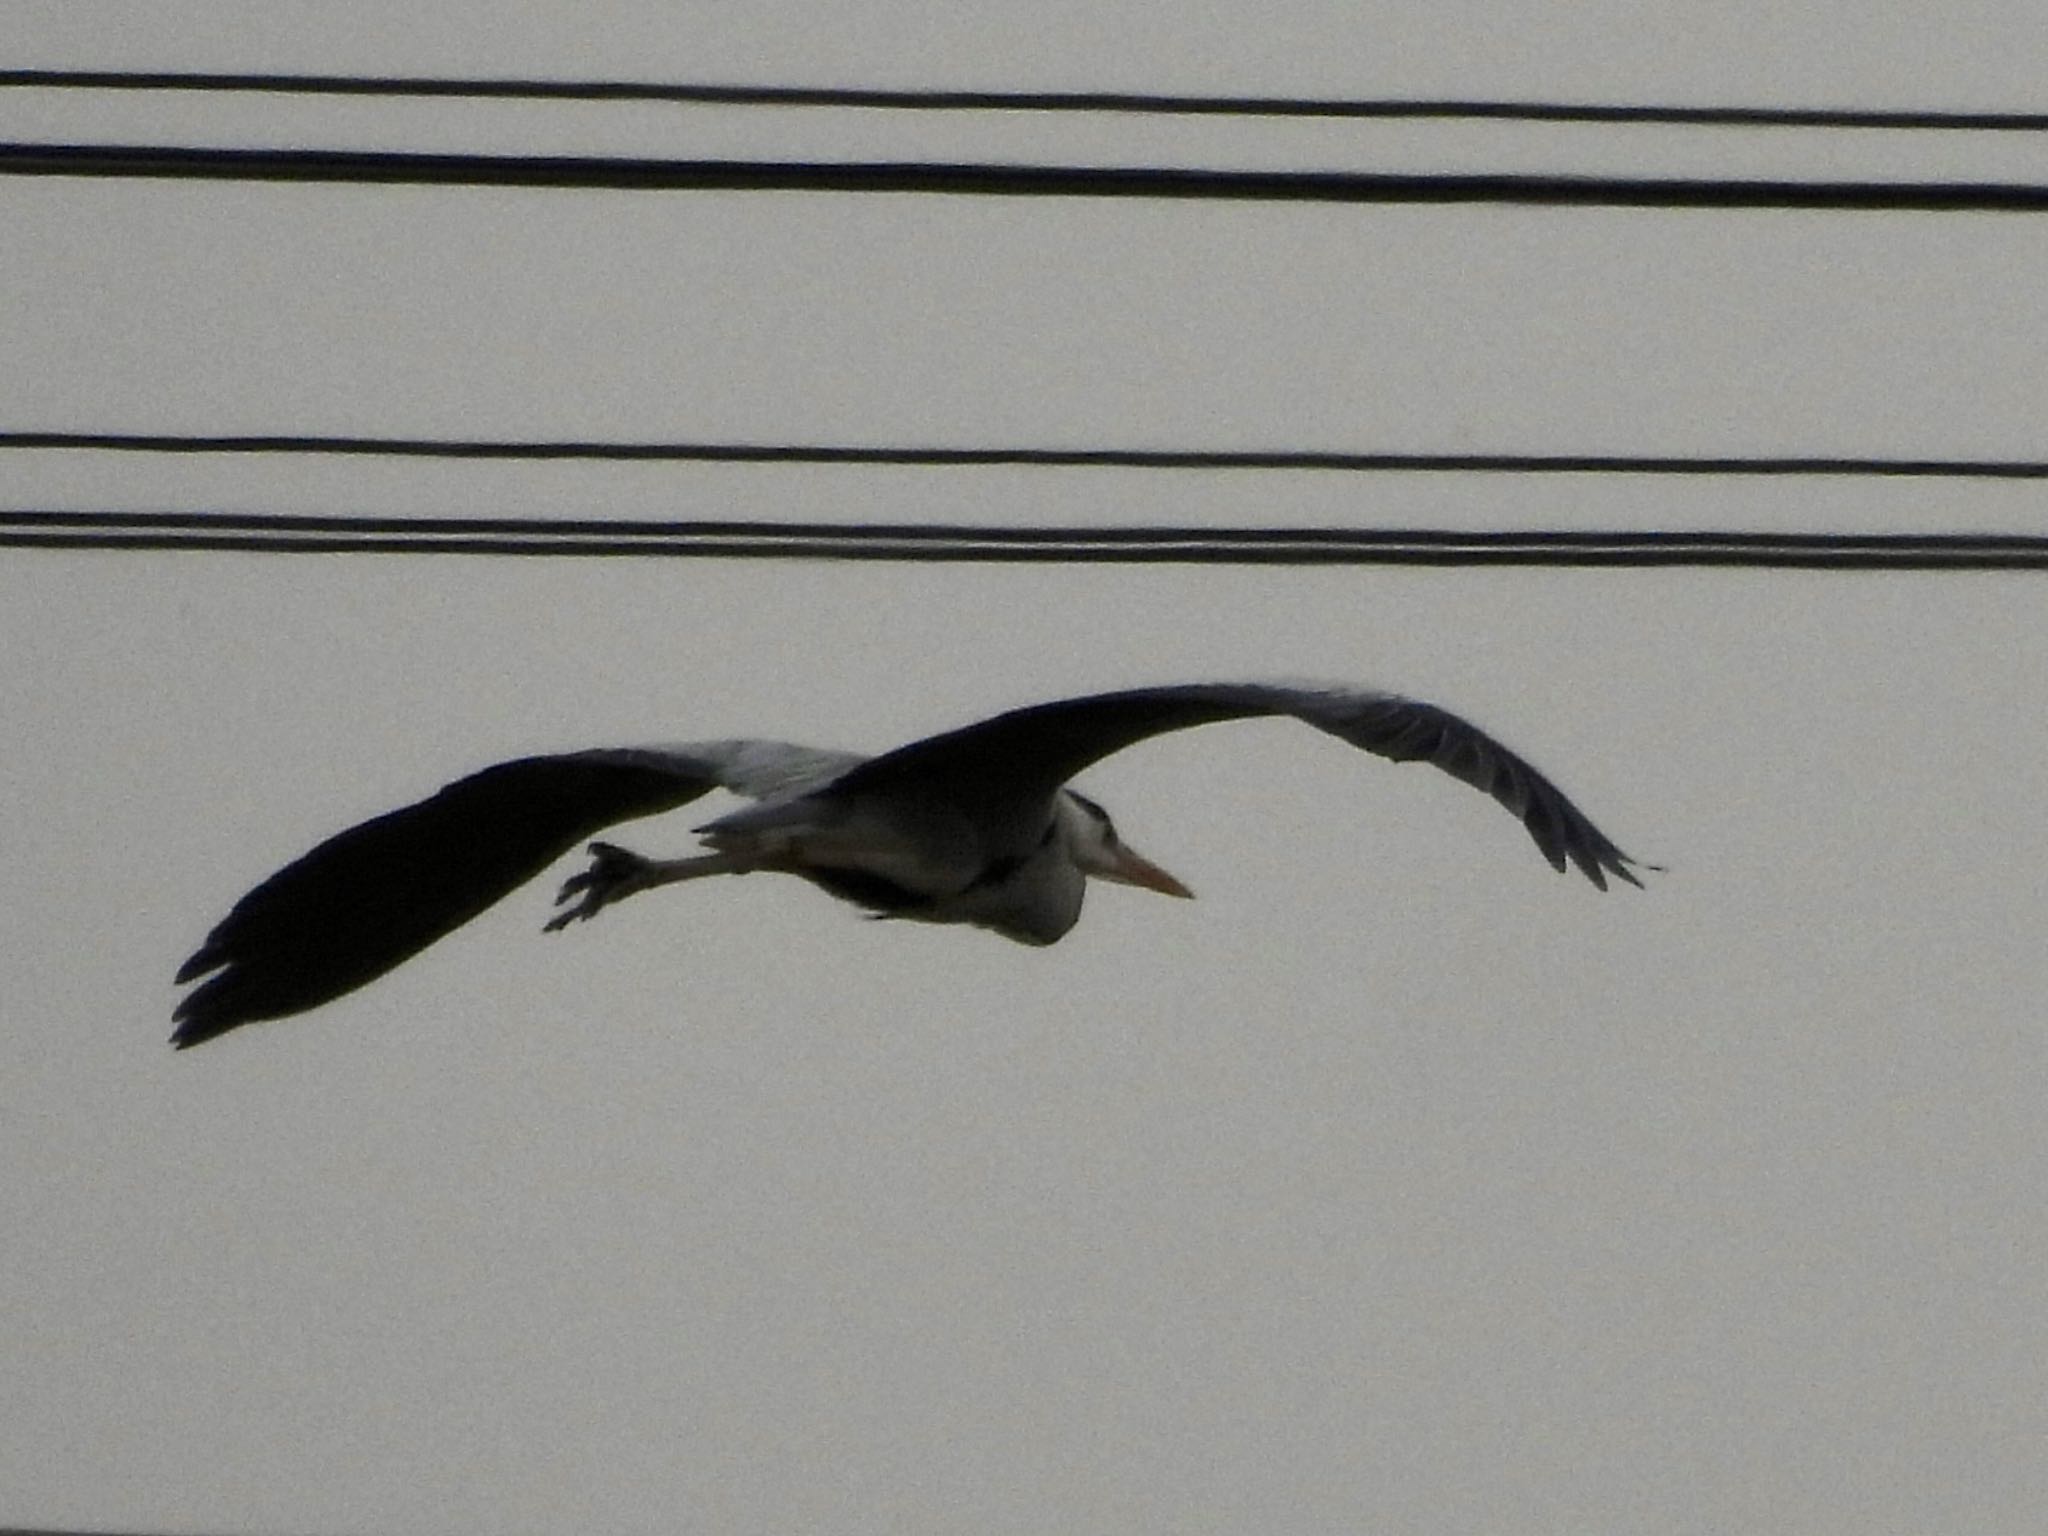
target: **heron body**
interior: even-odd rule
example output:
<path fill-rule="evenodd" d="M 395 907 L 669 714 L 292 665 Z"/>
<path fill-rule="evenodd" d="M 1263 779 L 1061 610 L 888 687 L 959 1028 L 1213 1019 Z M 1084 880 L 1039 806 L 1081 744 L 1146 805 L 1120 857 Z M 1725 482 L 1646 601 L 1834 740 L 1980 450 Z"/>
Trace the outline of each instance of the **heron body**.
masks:
<path fill-rule="evenodd" d="M 1187 897 L 1187 887 L 1123 843 L 1106 811 L 1066 783 L 1090 763 L 1152 735 L 1225 720 L 1286 715 L 1387 759 L 1427 761 L 1491 796 L 1518 817 L 1554 868 L 1575 867 L 1602 890 L 1609 875 L 1640 885 L 1631 860 L 1535 768 L 1478 728 L 1439 707 L 1384 692 L 1208 682 L 1095 695 L 1026 707 L 872 757 L 763 740 L 731 739 L 662 747 L 601 749 L 513 759 L 451 783 L 434 795 L 338 833 L 263 882 L 237 903 L 176 975 L 198 985 L 177 1005 L 172 1043 L 184 1049 L 246 1023 L 307 1011 L 376 979 L 539 874 L 576 843 L 618 822 L 673 809 L 720 788 L 752 802 L 699 827 L 703 852 L 659 861 L 596 842 L 589 866 L 563 884 L 551 931 L 657 886 L 721 875 L 790 873 L 880 917 L 979 926 L 1025 944 L 1053 944 L 1076 924 L 1090 877 Z"/>

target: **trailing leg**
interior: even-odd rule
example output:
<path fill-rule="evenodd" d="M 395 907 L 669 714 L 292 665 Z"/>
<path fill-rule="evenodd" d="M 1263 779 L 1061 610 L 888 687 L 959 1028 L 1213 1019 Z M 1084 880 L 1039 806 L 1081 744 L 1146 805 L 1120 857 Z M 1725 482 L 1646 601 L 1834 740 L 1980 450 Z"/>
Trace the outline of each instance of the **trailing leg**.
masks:
<path fill-rule="evenodd" d="M 725 852 L 671 860 L 653 860 L 601 840 L 590 844 L 591 865 L 564 881 L 556 899 L 559 909 L 544 927 L 547 932 L 559 931 L 573 921 L 586 920 L 627 897 L 668 884 L 714 875 L 746 873 L 761 866 Z"/>

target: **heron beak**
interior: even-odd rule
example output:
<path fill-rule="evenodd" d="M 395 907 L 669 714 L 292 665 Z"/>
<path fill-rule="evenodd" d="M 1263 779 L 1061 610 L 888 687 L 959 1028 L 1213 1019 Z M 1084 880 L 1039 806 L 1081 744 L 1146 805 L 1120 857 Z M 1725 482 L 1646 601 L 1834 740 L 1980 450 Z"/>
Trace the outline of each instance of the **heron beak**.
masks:
<path fill-rule="evenodd" d="M 1192 900 L 1195 893 L 1174 876 L 1126 846 L 1119 846 L 1114 850 L 1110 866 L 1093 871 L 1108 880 L 1143 888 L 1165 895 Z"/>

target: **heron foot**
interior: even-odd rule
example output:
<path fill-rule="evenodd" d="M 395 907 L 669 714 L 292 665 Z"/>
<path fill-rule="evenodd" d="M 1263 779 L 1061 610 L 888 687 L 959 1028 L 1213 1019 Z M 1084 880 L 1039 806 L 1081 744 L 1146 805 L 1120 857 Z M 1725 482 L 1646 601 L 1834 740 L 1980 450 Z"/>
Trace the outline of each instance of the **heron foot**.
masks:
<path fill-rule="evenodd" d="M 588 920 L 606 907 L 659 882 L 648 878 L 654 869 L 653 861 L 615 845 L 600 841 L 589 844 L 590 864 L 585 870 L 566 879 L 555 898 L 559 909 L 545 925 L 545 931 L 555 932 L 575 921 Z"/>

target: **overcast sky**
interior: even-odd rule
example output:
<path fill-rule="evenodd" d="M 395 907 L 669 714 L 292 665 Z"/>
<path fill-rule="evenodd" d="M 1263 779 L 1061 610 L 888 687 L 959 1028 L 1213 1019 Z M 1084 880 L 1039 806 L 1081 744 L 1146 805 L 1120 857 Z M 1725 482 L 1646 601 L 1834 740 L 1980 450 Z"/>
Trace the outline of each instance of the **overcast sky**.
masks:
<path fill-rule="evenodd" d="M 0 846 L 8 854 L 0 1076 L 0 1522 L 174 1531 L 415 1532 L 2036 1532 L 2048 1497 L 2048 1160 L 2040 999 L 2048 989 L 2048 624 L 2040 576 L 951 567 L 15 552 L 0 555 Z M 2041 457 L 2048 247 L 2032 218 L 1431 209 L 40 182 L 0 182 L 0 429 L 1380 450 Z M 1468 713 L 1539 763 L 1628 850 L 1671 867 L 1642 893 L 1558 879 L 1481 796 L 1282 724 L 1212 727 L 1131 750 L 1084 781 L 1199 902 L 1107 887 L 1057 948 L 860 918 L 791 880 L 677 887 L 545 940 L 546 880 L 359 995 L 177 1055 L 166 1047 L 174 970 L 239 894 L 322 837 L 500 756 L 745 734 L 876 749 L 1043 697 L 1154 681 L 1308 676 L 1401 689 Z M 913 5 L 15 4 L 0 13 L 0 65 L 2037 109 L 2048 23 L 2038 5 L 1610 4 Z M 2039 489 L 1968 485 L 172 460 L 16 452 L 0 463 L 4 506 L 558 516 L 2038 531 Z M 2020 138 L 1040 119 L 3 93 L 0 138 L 1350 167 L 2048 179 L 2048 150 Z M 620 834 L 649 853 L 685 852 L 695 809 Z"/>

